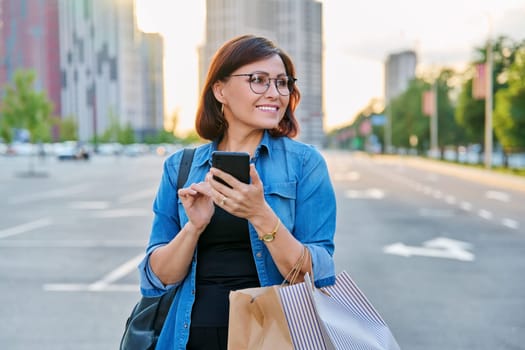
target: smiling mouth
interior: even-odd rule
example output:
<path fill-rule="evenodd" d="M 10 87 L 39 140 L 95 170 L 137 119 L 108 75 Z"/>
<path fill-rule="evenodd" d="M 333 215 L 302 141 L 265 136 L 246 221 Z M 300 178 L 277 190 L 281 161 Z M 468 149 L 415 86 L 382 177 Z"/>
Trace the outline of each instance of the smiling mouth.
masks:
<path fill-rule="evenodd" d="M 268 111 L 275 112 L 279 110 L 279 108 L 275 106 L 257 106 L 257 109 L 264 111 Z"/>

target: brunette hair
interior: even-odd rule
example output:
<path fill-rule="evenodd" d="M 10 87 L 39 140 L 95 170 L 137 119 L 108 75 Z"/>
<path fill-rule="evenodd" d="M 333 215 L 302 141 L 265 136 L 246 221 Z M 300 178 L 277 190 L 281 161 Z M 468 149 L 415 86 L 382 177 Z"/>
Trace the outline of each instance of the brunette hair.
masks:
<path fill-rule="evenodd" d="M 240 67 L 276 55 L 282 59 L 288 76 L 295 77 L 295 68 L 290 57 L 267 38 L 250 35 L 243 35 L 231 39 L 220 47 L 212 59 L 198 105 L 195 124 L 197 133 L 204 139 L 213 140 L 222 137 L 228 126 L 221 110 L 222 105 L 214 96 L 212 89 L 215 82 L 227 79 L 231 73 Z M 268 131 L 273 136 L 282 136 L 295 137 L 300 129 L 294 114 L 296 108 L 300 100 L 300 93 L 295 85 L 289 96 L 289 102 L 283 118 L 277 127 Z"/>

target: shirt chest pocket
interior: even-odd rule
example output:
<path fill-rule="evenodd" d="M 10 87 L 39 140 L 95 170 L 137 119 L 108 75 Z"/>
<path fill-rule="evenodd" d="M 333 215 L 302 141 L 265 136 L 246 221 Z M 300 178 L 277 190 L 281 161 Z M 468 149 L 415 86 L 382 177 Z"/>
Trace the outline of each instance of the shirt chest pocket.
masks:
<path fill-rule="evenodd" d="M 297 181 L 291 181 L 289 182 L 280 182 L 265 184 L 264 189 L 265 197 L 267 201 L 284 224 L 292 231 L 295 220 L 295 210 L 297 194 Z"/>

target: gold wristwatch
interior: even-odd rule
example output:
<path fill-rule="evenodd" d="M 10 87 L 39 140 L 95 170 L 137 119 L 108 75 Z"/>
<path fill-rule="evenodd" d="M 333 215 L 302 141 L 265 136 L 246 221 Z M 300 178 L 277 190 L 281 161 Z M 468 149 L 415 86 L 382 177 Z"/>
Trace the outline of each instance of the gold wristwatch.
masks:
<path fill-rule="evenodd" d="M 275 236 L 280 226 L 281 222 L 279 218 L 278 217 L 278 221 L 275 227 L 271 232 L 264 234 L 263 235 L 259 237 L 259 239 L 267 243 L 272 242 L 275 238 Z"/>

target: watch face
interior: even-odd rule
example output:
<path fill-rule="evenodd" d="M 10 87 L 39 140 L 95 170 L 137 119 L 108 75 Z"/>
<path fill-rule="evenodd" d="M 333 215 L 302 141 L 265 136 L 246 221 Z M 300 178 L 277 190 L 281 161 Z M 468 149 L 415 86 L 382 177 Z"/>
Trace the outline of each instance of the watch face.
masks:
<path fill-rule="evenodd" d="M 262 238 L 262 240 L 266 242 L 270 242 L 273 241 L 274 237 L 274 235 L 270 234 L 265 234 Z"/>

